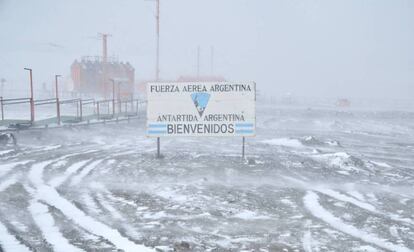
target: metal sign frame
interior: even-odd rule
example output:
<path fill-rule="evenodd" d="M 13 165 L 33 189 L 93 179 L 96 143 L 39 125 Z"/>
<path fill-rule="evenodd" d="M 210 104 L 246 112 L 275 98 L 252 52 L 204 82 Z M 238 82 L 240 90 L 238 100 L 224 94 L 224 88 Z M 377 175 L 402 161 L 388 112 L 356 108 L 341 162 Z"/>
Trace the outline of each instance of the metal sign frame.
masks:
<path fill-rule="evenodd" d="M 243 146 L 242 153 L 244 157 L 244 149 L 245 137 L 254 137 L 256 133 L 256 82 L 156 82 L 147 84 L 147 128 L 146 133 L 147 137 L 157 137 L 157 156 L 160 157 L 160 137 L 166 137 L 189 136 L 198 137 L 202 136 L 225 137 L 243 137 Z"/>

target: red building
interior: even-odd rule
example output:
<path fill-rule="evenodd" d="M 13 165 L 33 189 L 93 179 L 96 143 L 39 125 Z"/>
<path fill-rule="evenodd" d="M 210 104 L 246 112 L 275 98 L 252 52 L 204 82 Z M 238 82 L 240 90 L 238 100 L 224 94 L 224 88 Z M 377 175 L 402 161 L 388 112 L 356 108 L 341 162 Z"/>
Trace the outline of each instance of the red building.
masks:
<path fill-rule="evenodd" d="M 75 60 L 71 66 L 71 75 L 74 86 L 74 91 L 83 94 L 87 94 L 93 96 L 100 96 L 106 98 L 112 97 L 112 83 L 111 79 L 115 80 L 116 87 L 115 90 L 118 96 L 118 90 L 121 98 L 130 98 L 133 94 L 134 88 L 135 70 L 130 63 L 126 62 L 126 63 L 117 61 L 111 58 L 95 57 L 83 57 L 80 61 Z"/>

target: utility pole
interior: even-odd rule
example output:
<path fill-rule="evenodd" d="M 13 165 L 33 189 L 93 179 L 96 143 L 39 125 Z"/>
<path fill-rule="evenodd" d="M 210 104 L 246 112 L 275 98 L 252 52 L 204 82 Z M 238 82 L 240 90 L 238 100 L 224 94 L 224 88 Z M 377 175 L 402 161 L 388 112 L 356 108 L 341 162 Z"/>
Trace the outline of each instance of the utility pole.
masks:
<path fill-rule="evenodd" d="M 31 123 L 33 123 L 35 119 L 34 108 L 34 101 L 33 86 L 32 69 L 28 68 L 25 68 L 23 69 L 29 71 L 30 77 L 30 103 L 31 119 Z"/>
<path fill-rule="evenodd" d="M 102 44 L 103 51 L 102 56 L 103 54 L 103 62 L 106 63 L 107 63 L 107 39 L 109 34 L 101 34 L 102 38 L 103 46 Z"/>
<path fill-rule="evenodd" d="M 6 81 L 3 77 L 1 80 L 1 94 L 4 98 L 5 95 L 4 94 L 4 85 Z"/>
<path fill-rule="evenodd" d="M 156 5 L 157 10 L 156 17 L 156 22 L 157 38 L 156 59 L 156 80 L 158 83 L 159 79 L 159 64 L 160 52 L 159 54 L 160 40 L 159 42 L 160 36 L 160 0 L 156 0 Z M 157 158 L 161 158 L 160 149 L 160 137 L 158 137 L 157 140 Z"/>
<path fill-rule="evenodd" d="M 159 81 L 159 72 L 160 72 L 159 68 L 159 64 L 160 52 L 159 53 L 160 45 L 160 0 L 156 0 L 156 32 L 157 37 L 156 58 L 156 81 Z"/>
<path fill-rule="evenodd" d="M 213 76 L 214 74 L 214 46 L 211 46 L 210 51 L 210 75 Z"/>
<path fill-rule="evenodd" d="M 155 14 L 156 22 L 156 54 L 155 73 L 155 80 L 158 81 L 159 81 L 159 77 L 160 69 L 159 70 L 160 56 L 160 0 L 145 0 L 148 1 L 155 1 L 156 3 L 156 16 Z"/>
<path fill-rule="evenodd" d="M 198 46 L 197 49 L 197 80 L 199 80 L 200 74 L 200 46 Z"/>
<path fill-rule="evenodd" d="M 155 75 L 155 79 L 157 83 L 159 81 L 159 77 L 160 69 L 159 71 L 160 55 L 160 0 L 155 0 L 156 2 L 156 58 Z M 160 139 L 161 138 L 157 137 L 157 158 L 161 158 L 160 149 Z"/>
<path fill-rule="evenodd" d="M 61 125 L 60 107 L 59 97 L 58 86 L 58 78 L 62 76 L 60 75 L 55 75 L 55 84 L 56 98 L 57 114 L 57 119 L 58 125 Z"/>

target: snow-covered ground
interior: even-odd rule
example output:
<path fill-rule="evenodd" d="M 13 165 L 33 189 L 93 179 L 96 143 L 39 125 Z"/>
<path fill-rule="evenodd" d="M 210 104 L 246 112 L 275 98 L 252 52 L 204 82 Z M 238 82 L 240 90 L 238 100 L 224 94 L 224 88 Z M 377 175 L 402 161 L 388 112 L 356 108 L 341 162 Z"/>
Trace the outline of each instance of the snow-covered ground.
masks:
<path fill-rule="evenodd" d="M 0 251 L 172 251 L 346 251 L 414 251 L 414 112 L 337 111 L 332 109 L 278 108 L 259 106 L 257 113 L 257 138 L 247 138 L 247 161 L 240 160 L 241 138 L 175 138 L 161 139 L 163 159 L 155 159 L 156 141 L 145 137 L 145 121 L 67 129 L 21 132 L 17 135 L 19 143 L 18 149 L 0 149 Z"/>

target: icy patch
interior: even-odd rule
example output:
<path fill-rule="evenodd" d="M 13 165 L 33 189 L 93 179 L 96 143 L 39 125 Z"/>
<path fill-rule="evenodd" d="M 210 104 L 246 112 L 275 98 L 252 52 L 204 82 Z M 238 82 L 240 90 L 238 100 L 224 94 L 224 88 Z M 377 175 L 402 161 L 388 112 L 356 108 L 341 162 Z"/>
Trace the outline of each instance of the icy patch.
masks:
<path fill-rule="evenodd" d="M 391 166 L 384 162 L 370 161 L 369 162 L 380 167 L 387 168 L 392 168 Z"/>
<path fill-rule="evenodd" d="M 368 245 L 363 245 L 365 246 L 361 246 L 357 248 L 353 248 L 352 251 L 359 252 L 363 251 L 364 252 L 378 252 L 379 250 L 373 247 Z"/>
<path fill-rule="evenodd" d="M 326 162 L 329 166 L 343 169 L 347 171 L 361 172 L 364 171 L 356 166 L 364 166 L 363 161 L 360 160 L 344 152 L 338 152 L 336 153 L 332 153 L 316 155 L 313 155 L 312 158 L 318 161 Z M 350 173 L 345 173 L 348 174 Z"/>
<path fill-rule="evenodd" d="M 333 140 L 324 141 L 320 140 L 317 138 L 313 136 L 307 136 L 300 139 L 300 140 L 303 144 L 308 145 L 316 145 L 321 146 L 326 145 L 336 147 L 341 147 L 341 143 L 340 145 L 339 141 Z"/>
<path fill-rule="evenodd" d="M 48 146 L 41 149 L 43 151 L 47 151 L 54 150 L 58 149 L 62 147 L 61 145 L 51 145 L 53 146 Z"/>
<path fill-rule="evenodd" d="M 294 208 L 295 206 L 296 208 L 296 205 L 293 201 L 288 198 L 284 198 L 280 200 L 283 204 L 287 205 Z"/>
<path fill-rule="evenodd" d="M 65 166 L 68 162 L 68 160 L 60 160 L 55 163 L 53 165 L 54 168 L 57 168 Z"/>
<path fill-rule="evenodd" d="M 233 217 L 242 219 L 247 220 L 253 220 L 266 219 L 270 219 L 270 217 L 261 215 L 259 215 L 255 212 L 247 210 L 244 210 L 234 215 Z"/>
<path fill-rule="evenodd" d="M 165 187 L 163 188 L 158 188 L 155 192 L 157 195 L 165 199 L 170 200 L 181 203 L 185 203 L 188 202 L 188 197 L 185 195 L 180 194 L 176 192 L 177 191 L 169 187 Z"/>
<path fill-rule="evenodd" d="M 303 144 L 312 145 L 323 145 L 323 142 L 319 140 L 313 136 L 307 136 L 302 138 L 301 137 L 301 141 Z"/>
<path fill-rule="evenodd" d="M 326 141 L 325 143 L 331 146 L 341 147 L 341 146 L 340 142 L 335 140 L 330 140 L 332 141 Z"/>
<path fill-rule="evenodd" d="M 161 212 L 153 213 L 144 213 L 142 217 L 145 219 L 148 219 L 159 220 L 159 219 L 171 217 L 171 216 L 167 214 L 163 211 L 159 211 Z"/>
<path fill-rule="evenodd" d="M 264 140 L 260 142 L 271 145 L 281 146 L 293 148 L 304 148 L 304 146 L 300 141 L 296 139 L 284 138 L 277 138 L 279 139 L 274 139 Z"/>
<path fill-rule="evenodd" d="M 6 150 L 0 151 L 0 156 L 2 156 L 15 151 L 13 150 L 15 149 L 9 149 L 11 150 Z"/>
<path fill-rule="evenodd" d="M 315 193 L 311 191 L 308 191 L 304 198 L 304 203 L 305 207 L 309 210 L 311 214 L 320 219 L 334 228 L 344 233 L 354 237 L 363 241 L 391 251 L 408 252 L 413 251 L 408 248 L 404 247 L 401 245 L 397 245 L 389 242 L 384 239 L 378 238 L 376 235 L 368 233 L 344 222 L 340 219 L 335 216 L 320 205 L 319 200 L 319 196 Z"/>

